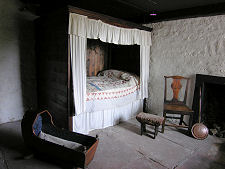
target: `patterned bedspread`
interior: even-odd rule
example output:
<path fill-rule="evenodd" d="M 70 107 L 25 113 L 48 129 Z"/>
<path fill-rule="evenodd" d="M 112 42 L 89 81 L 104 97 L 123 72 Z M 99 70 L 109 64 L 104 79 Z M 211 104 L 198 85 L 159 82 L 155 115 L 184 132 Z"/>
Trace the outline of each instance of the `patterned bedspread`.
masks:
<path fill-rule="evenodd" d="M 97 100 L 108 99 L 117 98 L 129 95 L 139 89 L 139 78 L 136 76 L 129 73 L 116 70 L 106 70 L 102 72 L 97 76 L 87 77 L 87 101 L 92 100 Z"/>

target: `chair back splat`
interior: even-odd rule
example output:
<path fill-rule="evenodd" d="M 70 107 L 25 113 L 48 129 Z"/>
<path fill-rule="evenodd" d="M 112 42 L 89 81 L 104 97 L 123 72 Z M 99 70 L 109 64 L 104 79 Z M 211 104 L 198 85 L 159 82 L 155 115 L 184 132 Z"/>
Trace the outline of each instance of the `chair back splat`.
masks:
<path fill-rule="evenodd" d="M 187 95 L 188 91 L 189 81 L 190 79 L 185 77 L 179 76 L 164 76 L 165 80 L 164 98 L 164 102 L 169 103 L 173 103 L 182 104 L 180 103 L 186 104 Z M 171 87 L 173 92 L 173 96 L 172 100 L 167 100 L 167 81 L 168 79 L 172 79 Z M 185 90 L 184 97 L 183 101 L 178 100 L 179 98 L 179 94 L 183 86 L 182 87 L 181 80 L 185 80 L 186 82 L 186 86 Z"/>

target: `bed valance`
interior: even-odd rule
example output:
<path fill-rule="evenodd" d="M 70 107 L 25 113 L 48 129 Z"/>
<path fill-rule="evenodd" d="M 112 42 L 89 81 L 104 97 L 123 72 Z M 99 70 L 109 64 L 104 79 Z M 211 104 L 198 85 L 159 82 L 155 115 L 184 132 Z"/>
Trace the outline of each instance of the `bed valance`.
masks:
<path fill-rule="evenodd" d="M 74 13 L 70 13 L 69 28 L 69 34 L 75 35 L 80 37 L 94 39 L 100 39 L 101 41 L 111 43 L 125 45 L 131 45 L 135 44 L 143 46 L 151 46 L 151 33 L 147 31 L 137 29 L 133 29 L 123 28 L 115 26 L 105 23 L 100 20 L 90 19 L 86 16 L 80 15 Z"/>

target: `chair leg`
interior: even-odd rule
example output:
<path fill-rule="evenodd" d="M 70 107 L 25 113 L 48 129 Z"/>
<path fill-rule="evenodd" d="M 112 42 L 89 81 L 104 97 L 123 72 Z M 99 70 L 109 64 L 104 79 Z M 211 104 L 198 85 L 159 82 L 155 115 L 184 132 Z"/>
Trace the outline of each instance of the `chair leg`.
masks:
<path fill-rule="evenodd" d="M 166 118 L 166 112 L 163 112 L 164 122 L 163 120 L 162 126 L 161 133 L 164 133 L 165 124 Z"/>
<path fill-rule="evenodd" d="M 143 131 L 146 132 L 146 124 L 143 124 Z"/>
<path fill-rule="evenodd" d="M 179 126 L 180 125 L 182 125 L 183 121 L 184 115 L 181 115 L 180 120 Z"/>
<path fill-rule="evenodd" d="M 158 126 L 155 126 L 155 128 L 154 139 L 155 139 L 158 133 Z"/>
<path fill-rule="evenodd" d="M 191 132 L 193 120 L 193 114 L 191 114 L 189 120 L 189 125 L 188 130 L 190 136 L 191 134 Z"/>
<path fill-rule="evenodd" d="M 141 123 L 141 137 L 143 133 L 143 123 Z"/>

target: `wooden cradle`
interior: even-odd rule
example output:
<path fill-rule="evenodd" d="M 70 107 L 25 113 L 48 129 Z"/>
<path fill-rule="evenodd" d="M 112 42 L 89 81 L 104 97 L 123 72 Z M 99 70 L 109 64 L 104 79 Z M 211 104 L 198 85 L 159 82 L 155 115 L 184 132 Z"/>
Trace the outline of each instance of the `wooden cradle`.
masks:
<path fill-rule="evenodd" d="M 22 134 L 24 141 L 27 146 L 36 156 L 41 158 L 53 160 L 69 166 L 85 168 L 89 164 L 93 158 L 97 148 L 99 141 L 97 137 L 93 137 L 57 128 L 53 123 L 51 114 L 46 110 L 42 112 L 28 111 L 24 115 L 21 125 L 22 130 Z M 52 136 L 65 141 L 73 142 L 80 145 L 78 149 L 72 149 L 56 143 L 51 142 L 47 140 L 40 138 L 37 132 L 38 130 Z"/>

